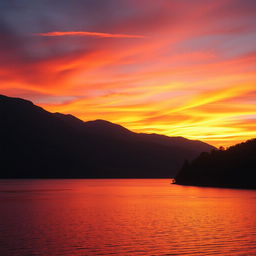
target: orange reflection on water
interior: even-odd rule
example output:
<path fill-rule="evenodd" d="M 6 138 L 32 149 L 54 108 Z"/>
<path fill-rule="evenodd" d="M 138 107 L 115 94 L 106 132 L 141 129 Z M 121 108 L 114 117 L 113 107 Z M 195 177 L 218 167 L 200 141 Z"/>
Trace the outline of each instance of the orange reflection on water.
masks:
<path fill-rule="evenodd" d="M 4 232 L 1 255 L 10 255 L 11 251 L 20 255 L 131 255 L 256 255 L 255 241 L 256 237 L 255 205 L 256 191 L 212 188 L 187 187 L 169 184 L 169 180 L 118 180 L 59 180 L 5 181 L 1 181 L 0 186 L 1 190 L 0 197 L 2 208 L 0 215 L 2 220 L 1 227 Z"/>

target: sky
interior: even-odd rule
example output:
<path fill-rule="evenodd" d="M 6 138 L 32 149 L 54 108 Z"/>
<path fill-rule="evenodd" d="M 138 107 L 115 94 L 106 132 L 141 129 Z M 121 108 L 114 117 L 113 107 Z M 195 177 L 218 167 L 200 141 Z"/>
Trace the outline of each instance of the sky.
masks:
<path fill-rule="evenodd" d="M 216 146 L 227 146 L 256 137 L 256 0 L 248 0 L 121 0 L 0 0 L 0 93 L 9 96 L 25 98 L 52 112 L 59 112 L 72 114 L 85 121 L 99 119 L 103 119 L 122 125 L 135 132 L 157 133 L 172 136 L 182 136 L 190 139 L 201 140 Z"/>

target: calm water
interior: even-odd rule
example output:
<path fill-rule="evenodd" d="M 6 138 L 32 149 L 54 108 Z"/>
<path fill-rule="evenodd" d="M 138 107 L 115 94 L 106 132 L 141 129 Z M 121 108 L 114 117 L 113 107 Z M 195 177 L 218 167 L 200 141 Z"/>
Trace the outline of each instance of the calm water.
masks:
<path fill-rule="evenodd" d="M 64 256 L 91 255 L 217 255 L 242 255 L 247 256 L 256 254 L 256 191 L 209 188 L 186 187 L 169 184 L 169 180 L 154 180 L 12 180 L 0 180 L 0 256 L 18 255 L 26 256 L 41 255 L 45 256 L 58 255 Z"/>

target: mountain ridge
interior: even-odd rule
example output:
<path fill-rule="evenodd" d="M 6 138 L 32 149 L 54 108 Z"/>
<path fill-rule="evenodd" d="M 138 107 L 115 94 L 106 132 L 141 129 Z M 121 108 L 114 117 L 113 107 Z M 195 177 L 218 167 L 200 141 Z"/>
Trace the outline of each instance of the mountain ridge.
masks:
<path fill-rule="evenodd" d="M 154 134 L 135 133 L 119 125 L 103 120 L 97 120 L 85 122 L 69 114 L 51 113 L 27 100 L 0 95 L 0 119 L 2 124 L 0 128 L 1 136 L 1 159 L 7 172 L 1 172 L 0 177 L 12 178 L 31 177 L 101 178 L 123 177 L 136 178 L 166 178 L 171 177 L 186 159 L 191 159 L 201 152 L 213 150 L 214 147 L 199 141 L 191 141 L 187 139 Z"/>

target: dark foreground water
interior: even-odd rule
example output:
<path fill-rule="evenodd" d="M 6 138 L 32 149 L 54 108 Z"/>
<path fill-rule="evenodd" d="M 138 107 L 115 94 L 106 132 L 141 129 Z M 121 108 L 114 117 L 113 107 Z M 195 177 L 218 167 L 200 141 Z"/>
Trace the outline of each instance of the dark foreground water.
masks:
<path fill-rule="evenodd" d="M 41 255 L 45 256 L 58 255 L 64 256 L 89 255 L 222 255 L 242 255 L 247 256 L 256 254 L 256 191 L 228 189 L 189 187 L 168 184 L 170 180 L 159 180 L 0 180 L 0 256 L 18 255 L 26 256 Z"/>

